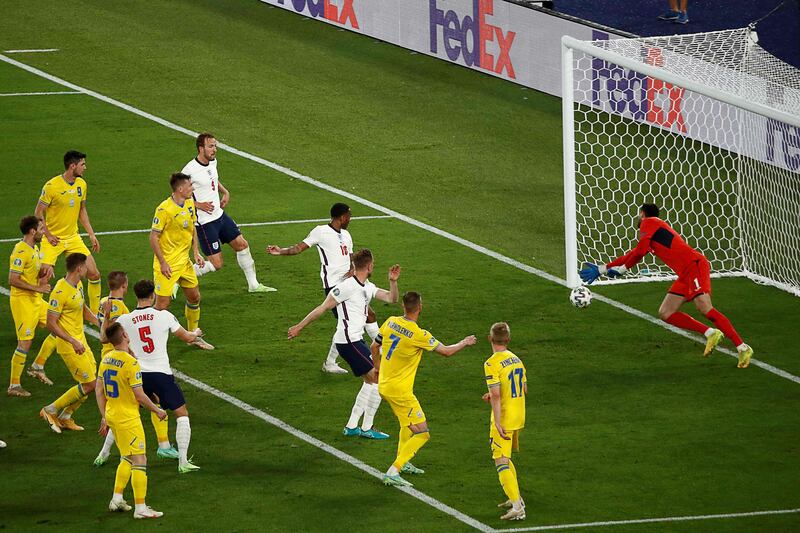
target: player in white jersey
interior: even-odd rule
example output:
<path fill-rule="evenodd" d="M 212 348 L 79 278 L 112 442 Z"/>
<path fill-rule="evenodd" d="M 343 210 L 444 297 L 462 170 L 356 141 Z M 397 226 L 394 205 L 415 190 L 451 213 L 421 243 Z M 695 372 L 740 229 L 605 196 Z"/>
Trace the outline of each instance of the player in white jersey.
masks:
<path fill-rule="evenodd" d="M 390 291 L 378 288 L 369 281 L 374 265 L 372 253 L 367 249 L 363 249 L 352 256 L 354 273 L 332 289 L 323 302 L 309 313 L 301 322 L 288 329 L 288 339 L 296 338 L 303 328 L 321 316 L 327 311 L 336 308 L 338 312 L 337 330 L 334 339 L 338 352 L 350 366 L 355 376 L 362 377 L 364 382 L 357 396 L 351 412 L 350 418 L 343 431 L 345 436 L 360 436 L 372 439 L 385 439 L 390 436 L 373 428 L 374 417 L 381 402 L 381 397 L 378 391 L 378 374 L 374 366 L 370 349 L 363 339 L 370 301 L 374 298 L 390 303 L 397 303 L 399 295 L 397 282 L 401 270 L 399 265 L 393 265 L 389 271 Z M 360 427 L 358 423 L 363 414 L 363 420 Z"/>
<path fill-rule="evenodd" d="M 326 296 L 337 285 L 349 277 L 352 271 L 351 257 L 354 252 L 352 237 L 347 229 L 352 215 L 349 206 L 343 203 L 337 203 L 332 206 L 330 211 L 331 219 L 330 223 L 314 227 L 305 239 L 293 246 L 284 248 L 273 245 L 268 246 L 267 251 L 272 255 L 297 255 L 315 245 L 318 250 L 321 264 L 320 275 Z M 323 372 L 338 374 L 348 373 L 339 366 L 336 361 L 338 355 L 335 338 L 333 339 L 325 362 L 322 367 Z M 367 322 L 364 328 L 373 341 L 377 336 L 379 330 L 374 313 L 369 308 Z M 333 315 L 337 318 L 337 309 L 335 306 L 332 310 Z"/>
<path fill-rule="evenodd" d="M 207 260 L 203 266 L 195 264 L 194 269 L 198 277 L 223 268 L 222 244 L 229 244 L 236 253 L 237 262 L 245 274 L 249 292 L 272 292 L 277 291 L 258 282 L 254 262 L 249 249 L 249 245 L 236 224 L 223 210 L 230 201 L 230 192 L 220 183 L 217 168 L 217 141 L 211 133 L 202 133 L 196 138 L 197 156 L 186 164 L 181 172 L 190 176 L 194 190 L 194 198 L 197 211 L 197 235 L 200 246 Z"/>
<path fill-rule="evenodd" d="M 142 374 L 143 391 L 164 409 L 172 410 L 176 418 L 176 439 L 179 457 L 178 471 L 182 474 L 200 469 L 188 460 L 188 449 L 191 437 L 191 430 L 188 413 L 182 391 L 175 381 L 170 365 L 167 344 L 170 332 L 183 341 L 189 344 L 202 335 L 200 328 L 190 332 L 181 327 L 175 316 L 167 310 L 158 310 L 153 307 L 155 299 L 153 280 L 141 280 L 134 285 L 134 291 L 137 297 L 137 308 L 129 314 L 120 316 L 117 320 L 124 328 L 130 339 L 130 347 L 138 361 Z M 113 435 L 110 431 L 103 449 L 110 448 L 114 441 Z M 101 334 L 101 343 L 106 341 Z"/>

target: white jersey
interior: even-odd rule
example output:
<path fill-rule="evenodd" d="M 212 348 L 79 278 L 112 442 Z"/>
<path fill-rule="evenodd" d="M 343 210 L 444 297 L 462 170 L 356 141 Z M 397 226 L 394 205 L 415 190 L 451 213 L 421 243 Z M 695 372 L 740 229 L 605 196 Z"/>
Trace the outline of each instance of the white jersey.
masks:
<path fill-rule="evenodd" d="M 172 375 L 167 348 L 167 343 L 170 332 L 174 333 L 179 330 L 181 326 L 175 316 L 167 310 L 157 310 L 149 306 L 148 308 L 138 308 L 130 313 L 119 317 L 116 321 L 122 325 L 130 339 L 130 347 L 138 361 L 142 372 L 157 372 Z"/>
<path fill-rule="evenodd" d="M 196 202 L 212 202 L 214 209 L 211 214 L 199 209 L 197 211 L 197 224 L 202 225 L 219 219 L 222 215 L 223 211 L 220 205 L 220 197 L 218 188 L 219 180 L 217 170 L 217 160 L 212 160 L 205 166 L 195 158 L 187 163 L 184 167 L 181 172 L 186 175 L 190 176 L 194 189 L 193 195 Z"/>
<path fill-rule="evenodd" d="M 368 308 L 378 289 L 375 285 L 368 280 L 363 285 L 354 275 L 334 287 L 331 293 L 338 304 L 337 308 L 338 318 L 337 329 L 333 339 L 335 343 L 346 344 L 362 340 L 367 319 Z"/>
<path fill-rule="evenodd" d="M 344 229 L 337 231 L 328 224 L 316 226 L 303 241 L 309 247 L 314 246 L 318 247 L 321 265 L 320 273 L 324 288 L 328 289 L 337 285 L 344 280 L 351 267 L 351 255 L 353 251 L 353 242 L 350 233 Z"/>

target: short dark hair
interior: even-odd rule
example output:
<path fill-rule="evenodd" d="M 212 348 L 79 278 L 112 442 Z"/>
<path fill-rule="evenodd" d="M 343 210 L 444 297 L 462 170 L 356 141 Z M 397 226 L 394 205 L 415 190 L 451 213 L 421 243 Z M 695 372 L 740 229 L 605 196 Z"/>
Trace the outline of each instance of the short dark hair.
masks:
<path fill-rule="evenodd" d="M 417 292 L 412 291 L 408 291 L 402 296 L 403 308 L 407 311 L 414 311 L 418 310 L 421 302 L 421 295 Z"/>
<path fill-rule="evenodd" d="M 87 256 L 81 253 L 73 253 L 66 256 L 66 266 L 67 272 L 73 272 L 79 267 L 85 264 L 87 259 Z"/>
<path fill-rule="evenodd" d="M 124 329 L 122 325 L 118 322 L 114 322 L 107 327 L 106 332 L 106 337 L 112 345 L 117 345 L 122 342 L 124 333 Z"/>
<path fill-rule="evenodd" d="M 148 279 L 142 279 L 137 282 L 134 286 L 134 293 L 138 299 L 144 299 L 150 297 L 154 293 L 155 287 L 153 281 Z"/>
<path fill-rule="evenodd" d="M 640 207 L 640 211 L 644 213 L 646 217 L 658 217 L 660 212 L 659 208 L 656 204 L 650 203 L 645 203 Z"/>
<path fill-rule="evenodd" d="M 207 132 L 203 132 L 198 135 L 196 139 L 196 146 L 198 150 L 204 146 L 207 139 L 216 139 L 213 133 Z"/>
<path fill-rule="evenodd" d="M 108 286 L 110 290 L 116 290 L 120 288 L 124 283 L 127 279 L 126 273 L 122 271 L 113 271 L 108 274 L 107 280 Z"/>
<path fill-rule="evenodd" d="M 177 190 L 177 189 L 183 181 L 191 181 L 191 179 L 188 175 L 178 172 L 172 174 L 170 178 L 170 185 L 173 191 Z"/>
<path fill-rule="evenodd" d="M 355 268 L 359 270 L 366 268 L 369 263 L 373 261 L 373 257 L 372 252 L 368 249 L 364 248 L 356 252 L 352 257 L 353 264 Z"/>
<path fill-rule="evenodd" d="M 342 203 L 334 203 L 330 210 L 331 217 L 335 219 L 340 217 L 346 214 L 350 211 L 350 207 L 346 204 Z"/>
<path fill-rule="evenodd" d="M 20 220 L 19 226 L 20 230 L 23 235 L 27 235 L 32 229 L 37 229 L 39 224 L 40 220 L 37 216 L 33 215 L 29 215 L 24 217 Z"/>
<path fill-rule="evenodd" d="M 75 164 L 86 158 L 86 154 L 75 150 L 70 150 L 65 153 L 63 158 L 64 168 L 68 169 L 70 165 Z"/>

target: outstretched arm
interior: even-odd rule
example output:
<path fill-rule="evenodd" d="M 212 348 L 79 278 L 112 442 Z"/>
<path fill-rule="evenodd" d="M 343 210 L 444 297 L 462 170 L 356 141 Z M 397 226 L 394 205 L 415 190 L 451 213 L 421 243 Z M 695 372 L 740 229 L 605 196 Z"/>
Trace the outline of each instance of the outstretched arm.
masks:
<path fill-rule="evenodd" d="M 388 277 L 390 286 L 389 292 L 384 289 L 377 289 L 375 296 L 375 298 L 388 303 L 396 303 L 399 298 L 399 291 L 397 282 L 401 271 L 400 265 L 396 264 L 390 268 Z"/>
<path fill-rule="evenodd" d="M 336 306 L 337 302 L 330 292 L 323 303 L 316 307 L 299 323 L 289 328 L 288 333 L 288 339 L 292 339 L 298 336 L 303 328 Z"/>
<path fill-rule="evenodd" d="M 457 343 L 450 345 L 439 344 L 434 351 L 439 354 L 445 357 L 449 357 L 453 355 L 464 348 L 476 344 L 477 340 L 474 335 L 469 335 L 471 336 L 466 337 Z"/>
<path fill-rule="evenodd" d="M 269 254 L 277 256 L 282 255 L 296 255 L 308 249 L 309 247 L 305 242 L 301 241 L 293 246 L 284 248 L 282 248 L 276 245 L 269 245 L 266 250 Z"/>

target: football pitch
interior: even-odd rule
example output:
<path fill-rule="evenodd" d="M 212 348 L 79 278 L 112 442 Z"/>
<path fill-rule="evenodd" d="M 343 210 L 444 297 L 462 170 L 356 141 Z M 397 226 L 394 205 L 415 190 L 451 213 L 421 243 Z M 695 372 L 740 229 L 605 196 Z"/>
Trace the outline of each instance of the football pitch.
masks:
<path fill-rule="evenodd" d="M 166 516 L 146 525 L 105 510 L 113 484 L 116 450 L 104 468 L 91 467 L 103 440 L 95 434 L 99 419 L 92 399 L 75 416 L 87 431 L 54 435 L 36 414 L 73 382 L 56 354 L 46 365 L 52 388 L 22 376 L 32 398 L 0 398 L 0 437 L 10 445 L 0 452 L 0 528 L 8 531 L 167 528 L 178 531 L 348 531 L 448 531 L 575 528 L 622 531 L 800 531 L 800 359 L 796 336 L 800 300 L 778 290 L 735 279 L 714 280 L 714 303 L 729 317 L 763 364 L 742 370 L 723 352 L 704 360 L 700 343 L 663 328 L 653 319 L 667 284 L 649 283 L 597 288 L 595 304 L 583 311 L 569 306 L 564 278 L 560 100 L 247 0 L 110 3 L 37 1 L 5 3 L 0 50 L 58 48 L 55 52 L 2 54 L 26 67 L 0 60 L 0 95 L 0 114 L 4 197 L 0 217 L 0 252 L 7 258 L 18 235 L 18 219 L 33 212 L 42 183 L 61 171 L 61 155 L 70 148 L 87 152 L 88 209 L 103 249 L 96 257 L 101 273 L 125 269 L 132 281 L 153 275 L 147 231 L 156 205 L 169 195 L 168 177 L 196 154 L 190 131 L 212 131 L 225 146 L 218 154 L 220 177 L 233 196 L 226 211 L 243 227 L 263 283 L 279 288 L 277 293 L 249 295 L 232 251 L 225 249 L 225 268 L 201 279 L 203 331 L 218 350 L 206 353 L 171 342 L 171 363 L 180 373 L 193 427 L 190 453 L 202 471 L 179 477 L 175 463 L 155 459 L 155 436 L 145 416 L 149 467 L 148 503 Z M 428 418 L 432 437 L 413 462 L 427 471 L 413 478 L 414 491 L 385 488 L 377 477 L 394 459 L 398 426 L 387 404 L 379 409 L 375 426 L 393 435 L 387 442 L 347 438 L 340 434 L 360 383 L 351 376 L 331 376 L 320 371 L 335 323 L 325 316 L 290 343 L 285 331 L 322 300 L 316 251 L 293 257 L 268 257 L 266 244 L 291 245 L 301 240 L 337 200 L 349 203 L 355 217 L 350 226 L 357 249 L 369 247 L 377 257 L 373 282 L 385 288 L 388 266 L 401 263 L 400 289 L 421 291 L 426 305 L 419 323 L 447 344 L 476 333 L 480 343 L 448 359 L 426 354 L 414 387 Z M 528 514 L 525 523 L 503 524 L 496 504 L 504 499 L 490 455 L 482 362 L 492 353 L 484 334 L 499 319 L 511 323 L 512 349 L 526 362 L 530 391 L 520 453 L 513 456 Z M 8 304 L 0 304 L 0 375 L 7 377 L 15 340 Z M 372 302 L 380 321 L 402 311 L 396 306 Z M 183 321 L 181 296 L 170 309 Z M 100 343 L 89 337 L 96 356 Z"/>

